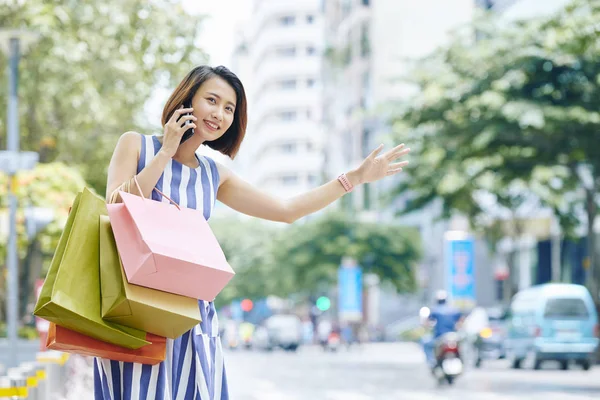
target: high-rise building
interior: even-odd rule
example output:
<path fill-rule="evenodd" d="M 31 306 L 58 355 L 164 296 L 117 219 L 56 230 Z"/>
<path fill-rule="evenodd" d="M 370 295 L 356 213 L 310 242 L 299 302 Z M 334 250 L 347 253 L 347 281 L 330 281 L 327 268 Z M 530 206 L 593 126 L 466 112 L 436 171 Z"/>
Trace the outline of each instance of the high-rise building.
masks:
<path fill-rule="evenodd" d="M 324 121 L 330 148 L 336 149 L 328 158 L 328 166 L 332 175 L 338 170 L 350 168 L 360 162 L 374 148 L 388 137 L 391 130 L 385 116 L 387 111 L 401 100 L 408 100 L 415 92 L 415 88 L 401 80 L 415 65 L 415 61 L 428 55 L 450 40 L 452 31 L 472 22 L 476 3 L 472 0 L 441 1 L 437 0 L 326 0 L 324 4 L 326 48 L 324 63 Z M 420 270 L 421 278 L 428 281 L 428 287 L 443 288 L 443 235 L 446 230 L 457 225 L 453 223 L 435 221 L 439 214 L 436 205 L 400 218 L 395 218 L 394 214 L 403 207 L 406 200 L 401 196 L 391 205 L 380 202 L 381 195 L 406 176 L 400 176 L 362 187 L 354 193 L 347 206 L 366 219 L 384 221 L 393 220 L 402 225 L 417 227 L 424 242 L 424 256 Z M 387 150 L 395 143 L 387 142 Z M 417 166 L 419 160 L 413 160 Z"/>
<path fill-rule="evenodd" d="M 471 21 L 474 8 L 473 0 L 440 1 L 436 0 L 410 1 L 406 0 L 324 0 L 323 5 L 326 47 L 323 72 L 324 82 L 324 122 L 330 149 L 336 149 L 328 154 L 327 165 L 330 177 L 334 177 L 338 170 L 346 170 L 355 166 L 387 137 L 390 130 L 386 120 L 382 117 L 384 109 L 414 93 L 414 88 L 400 81 L 413 66 L 411 62 L 427 55 L 447 41 L 451 30 Z M 350 208 L 362 211 L 373 219 L 382 218 L 388 219 L 388 214 L 379 212 L 385 205 L 378 202 L 379 195 L 392 180 L 372 185 L 364 185 L 352 195 Z M 387 208 L 392 213 L 394 208 Z"/>
<path fill-rule="evenodd" d="M 249 107 L 249 120 L 246 139 L 236 168 L 245 179 L 273 194 L 283 197 L 288 197 L 321 184 L 321 174 L 324 160 L 323 153 L 324 135 L 321 125 L 322 100 L 321 91 L 321 60 L 323 37 L 323 22 L 319 0 L 255 0 L 251 16 L 247 24 L 237 32 L 237 42 L 232 66 L 246 85 Z"/>

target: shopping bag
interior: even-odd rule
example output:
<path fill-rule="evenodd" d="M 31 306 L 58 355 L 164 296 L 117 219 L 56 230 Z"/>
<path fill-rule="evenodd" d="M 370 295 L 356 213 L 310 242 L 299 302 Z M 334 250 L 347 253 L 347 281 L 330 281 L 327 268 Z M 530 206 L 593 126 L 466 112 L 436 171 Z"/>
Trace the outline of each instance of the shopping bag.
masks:
<path fill-rule="evenodd" d="M 149 333 L 174 339 L 191 329 L 201 321 L 198 301 L 192 298 L 173 294 L 128 283 L 123 269 L 114 239 L 108 216 L 100 216 L 100 274 L 102 305 L 102 315 L 104 319 L 127 326 L 145 331 Z"/>
<path fill-rule="evenodd" d="M 162 202 L 155 201 L 120 191 L 121 203 L 107 205 L 112 229 L 125 272 L 129 283 L 203 300 L 212 301 L 234 275 L 216 238 L 210 228 L 201 211 Z M 141 192 L 136 178 L 133 179 Z"/>
<path fill-rule="evenodd" d="M 145 340 L 146 332 L 101 320 L 101 311 L 99 256 L 99 216 L 107 214 L 104 200 L 85 188 L 76 198 L 61 236 L 35 308 L 34 315 L 102 341 L 133 349 L 150 344 Z"/>
<path fill-rule="evenodd" d="M 129 349 L 97 340 L 55 324 L 51 322 L 46 343 L 46 348 L 80 355 L 98 357 L 117 361 L 141 363 L 155 365 L 165 360 L 166 354 L 166 338 L 150 334 L 147 334 L 146 338 L 151 344 L 138 349 Z"/>

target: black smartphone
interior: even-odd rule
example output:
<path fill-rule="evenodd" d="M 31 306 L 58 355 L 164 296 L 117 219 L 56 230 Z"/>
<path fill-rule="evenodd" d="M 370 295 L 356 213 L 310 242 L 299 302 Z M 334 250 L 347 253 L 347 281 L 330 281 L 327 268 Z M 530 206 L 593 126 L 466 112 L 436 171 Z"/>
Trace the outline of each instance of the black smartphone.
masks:
<path fill-rule="evenodd" d="M 195 129 L 191 128 L 187 130 L 186 130 L 183 135 L 181 139 L 180 144 L 184 143 L 186 141 L 194 135 L 194 130 Z M 187 102 L 183 104 L 184 108 L 191 108 L 191 102 Z M 193 122 L 189 120 L 185 124 L 189 124 Z M 188 113 L 184 115 L 190 115 L 193 113 Z"/>

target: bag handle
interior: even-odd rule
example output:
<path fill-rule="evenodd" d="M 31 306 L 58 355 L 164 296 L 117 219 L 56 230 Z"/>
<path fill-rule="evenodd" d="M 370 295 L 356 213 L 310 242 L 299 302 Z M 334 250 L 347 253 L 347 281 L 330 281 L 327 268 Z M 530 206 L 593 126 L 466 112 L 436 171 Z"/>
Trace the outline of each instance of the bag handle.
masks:
<path fill-rule="evenodd" d="M 157 192 L 172 203 L 179 210 L 180 210 L 180 206 L 170 198 L 167 196 L 165 194 L 155 187 L 154 186 L 153 190 L 157 191 Z M 134 175 L 133 179 L 136 186 L 143 200 L 146 201 L 145 196 L 144 198 L 143 193 L 137 179 L 137 175 Z"/>

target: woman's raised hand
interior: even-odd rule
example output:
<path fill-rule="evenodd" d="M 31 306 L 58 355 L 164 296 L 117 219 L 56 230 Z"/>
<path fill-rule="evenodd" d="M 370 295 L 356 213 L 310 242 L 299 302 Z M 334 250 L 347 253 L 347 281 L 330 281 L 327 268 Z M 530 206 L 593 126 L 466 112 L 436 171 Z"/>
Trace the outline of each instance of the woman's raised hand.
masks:
<path fill-rule="evenodd" d="M 395 174 L 401 172 L 403 167 L 410 163 L 407 161 L 394 162 L 409 153 L 410 149 L 401 144 L 380 155 L 379 154 L 383 148 L 383 143 L 371 153 L 361 164 L 355 171 L 360 183 L 370 183 Z"/>

